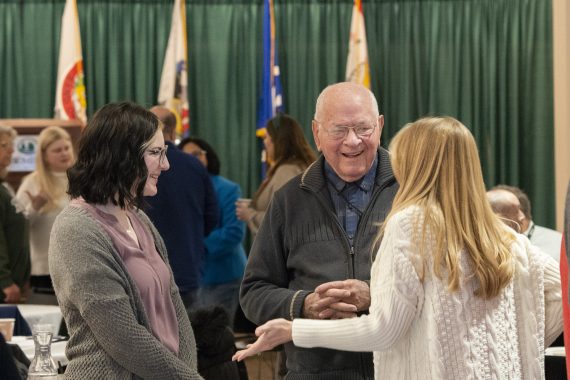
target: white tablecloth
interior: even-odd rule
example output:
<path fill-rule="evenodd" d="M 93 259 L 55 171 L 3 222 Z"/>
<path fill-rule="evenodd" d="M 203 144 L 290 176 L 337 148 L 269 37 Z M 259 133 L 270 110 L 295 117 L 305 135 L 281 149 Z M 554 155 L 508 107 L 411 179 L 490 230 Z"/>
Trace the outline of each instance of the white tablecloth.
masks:
<path fill-rule="evenodd" d="M 35 352 L 35 345 L 33 340 L 31 337 L 15 336 L 10 343 L 17 344 L 28 358 L 29 360 L 33 359 Z M 67 341 L 60 341 L 51 343 L 51 354 L 55 361 L 57 365 L 64 366 L 68 364 L 68 360 L 65 355 L 65 348 Z"/>
<path fill-rule="evenodd" d="M 19 304 L 18 309 L 32 330 L 35 324 L 52 324 L 52 332 L 54 336 L 58 334 L 62 319 L 62 315 L 59 306 L 47 305 Z"/>

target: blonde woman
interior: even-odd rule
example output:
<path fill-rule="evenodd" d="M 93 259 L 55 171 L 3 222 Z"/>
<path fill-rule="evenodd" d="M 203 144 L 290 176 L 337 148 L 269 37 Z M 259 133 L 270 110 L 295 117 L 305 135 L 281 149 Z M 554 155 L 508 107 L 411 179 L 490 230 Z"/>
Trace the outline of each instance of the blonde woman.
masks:
<path fill-rule="evenodd" d="M 258 341 L 233 357 L 238 360 L 291 340 L 299 347 L 322 347 L 355 351 L 374 351 L 375 379 L 454 379 L 497 378 L 544 379 L 544 349 L 560 334 L 562 327 L 560 277 L 555 261 L 530 245 L 527 239 L 504 225 L 491 209 L 487 200 L 476 144 L 469 130 L 455 119 L 448 117 L 429 117 L 404 126 L 391 143 L 392 163 L 400 187 L 382 231 L 382 240 L 371 270 L 371 301 L 370 314 L 356 318 L 331 321 L 296 319 L 292 322 L 282 319 L 272 320 L 257 329 Z M 317 288 L 316 292 L 327 294 L 328 285 Z M 348 296 L 328 292 L 329 297 Z"/>
<path fill-rule="evenodd" d="M 66 171 L 74 162 L 74 154 L 70 135 L 62 128 L 55 126 L 44 128 L 39 136 L 36 157 L 36 169 L 24 179 L 15 197 L 15 205 L 29 220 L 30 230 L 31 277 L 30 282 L 32 289 L 35 293 L 54 293 L 48 269 L 48 251 L 50 234 L 55 218 L 69 202 L 69 198 L 67 194 L 68 182 Z"/>
<path fill-rule="evenodd" d="M 255 194 L 251 203 L 236 202 L 236 215 L 239 220 L 246 222 L 251 232 L 255 237 L 274 193 L 291 179 L 305 170 L 316 158 L 315 154 L 306 139 L 299 123 L 289 115 L 281 114 L 267 121 L 264 143 L 268 160 L 271 164 L 265 180 L 261 184 Z"/>

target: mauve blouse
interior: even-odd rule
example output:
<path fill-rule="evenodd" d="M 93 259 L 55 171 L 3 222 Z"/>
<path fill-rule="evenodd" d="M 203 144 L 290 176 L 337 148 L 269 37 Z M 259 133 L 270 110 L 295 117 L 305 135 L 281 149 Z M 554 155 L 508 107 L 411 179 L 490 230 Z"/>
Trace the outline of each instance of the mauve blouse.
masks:
<path fill-rule="evenodd" d="M 105 212 L 86 202 L 81 197 L 70 201 L 72 206 L 81 207 L 91 214 L 102 226 L 109 235 L 115 246 L 128 272 L 133 279 L 137 287 L 150 323 L 152 334 L 171 351 L 177 354 L 179 350 L 179 328 L 173 303 L 170 294 L 171 272 L 156 250 L 152 234 L 134 212 L 126 211 L 139 241 L 139 248 L 136 243 L 127 233 L 114 215 Z"/>

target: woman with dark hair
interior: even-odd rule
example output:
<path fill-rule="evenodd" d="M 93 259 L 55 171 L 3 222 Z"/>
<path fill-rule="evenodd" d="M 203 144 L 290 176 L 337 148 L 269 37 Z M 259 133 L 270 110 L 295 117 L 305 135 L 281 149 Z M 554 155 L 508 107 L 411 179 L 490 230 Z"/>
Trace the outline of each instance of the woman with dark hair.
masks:
<path fill-rule="evenodd" d="M 305 170 L 316 158 L 315 154 L 306 139 L 299 123 L 289 115 L 279 114 L 267 122 L 264 142 L 268 162 L 270 166 L 265 179 L 256 192 L 250 204 L 241 201 L 236 204 L 236 212 L 238 219 L 247 222 L 252 235 L 256 234 L 274 193 L 291 179 Z"/>
<path fill-rule="evenodd" d="M 196 157 L 206 166 L 216 193 L 220 212 L 218 226 L 205 238 L 206 256 L 198 297 L 198 302 L 200 307 L 220 305 L 227 309 L 230 319 L 230 325 L 233 326 L 233 321 L 238 305 L 239 290 L 247 259 L 242 243 L 245 232 L 245 225 L 236 218 L 235 204 L 242 193 L 239 185 L 219 175 L 220 171 L 220 161 L 214 149 L 205 141 L 199 138 L 184 138 L 178 146 L 181 150 Z"/>
<path fill-rule="evenodd" d="M 97 378 L 152 378 L 201 379 L 197 371 L 195 342 L 190 323 L 172 276 L 163 240 L 145 214 L 139 209 L 144 196 L 156 195 L 159 174 L 169 168 L 164 140 L 159 121 L 152 113 L 133 103 L 116 103 L 103 106 L 91 119 L 81 138 L 77 162 L 68 170 L 70 203 L 57 217 L 51 235 L 49 251 L 49 267 L 54 287 L 70 336 L 66 351 L 69 362 L 66 371 L 66 378 L 74 379 Z"/>

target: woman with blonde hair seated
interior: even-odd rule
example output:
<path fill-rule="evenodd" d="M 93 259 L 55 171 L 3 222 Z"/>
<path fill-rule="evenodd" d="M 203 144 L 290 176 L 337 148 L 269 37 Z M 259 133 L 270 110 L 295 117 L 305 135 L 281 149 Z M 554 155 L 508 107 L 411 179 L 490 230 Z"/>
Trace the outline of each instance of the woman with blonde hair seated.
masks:
<path fill-rule="evenodd" d="M 25 178 L 19 188 L 14 201 L 17 209 L 23 213 L 29 221 L 30 231 L 31 276 L 30 281 L 34 293 L 54 294 L 48 267 L 48 253 L 50 232 L 56 217 L 69 203 L 69 196 L 67 195 L 68 181 L 66 172 L 74 163 L 74 152 L 70 136 L 62 127 L 50 126 L 41 131 L 38 140 L 35 164 L 35 170 Z M 55 297 L 52 302 L 56 302 Z"/>
<path fill-rule="evenodd" d="M 374 351 L 375 379 L 456 379 L 495 378 L 544 379 L 544 350 L 562 331 L 560 278 L 557 266 L 553 259 L 531 246 L 527 238 L 504 225 L 493 212 L 487 200 L 476 144 L 468 129 L 452 117 L 428 117 L 407 125 L 394 137 L 390 148 L 393 168 L 400 187 L 381 232 L 381 243 L 371 269 L 371 303 L 369 314 L 355 318 L 330 321 L 297 319 L 291 322 L 283 319 L 269 321 L 256 330 L 259 339 L 246 350 L 238 352 L 234 358 L 238 360 L 291 340 L 299 347 L 322 347 L 354 351 Z M 348 296 L 341 290 L 329 290 L 333 285 L 327 284 L 314 290 L 330 297 Z M 340 303 L 335 307 L 354 312 L 354 306 Z"/>

